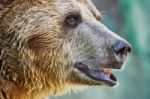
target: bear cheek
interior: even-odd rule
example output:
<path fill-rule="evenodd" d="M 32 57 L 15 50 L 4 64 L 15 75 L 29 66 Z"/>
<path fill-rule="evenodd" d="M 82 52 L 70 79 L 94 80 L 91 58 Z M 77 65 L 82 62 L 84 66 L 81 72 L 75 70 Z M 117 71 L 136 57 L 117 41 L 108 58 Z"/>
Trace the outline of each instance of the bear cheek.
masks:
<path fill-rule="evenodd" d="M 27 47 L 30 49 L 38 52 L 38 51 L 47 49 L 49 47 L 50 43 L 48 42 L 51 42 L 45 39 L 47 38 L 43 38 L 39 36 L 34 37 L 30 38 L 27 42 Z"/>

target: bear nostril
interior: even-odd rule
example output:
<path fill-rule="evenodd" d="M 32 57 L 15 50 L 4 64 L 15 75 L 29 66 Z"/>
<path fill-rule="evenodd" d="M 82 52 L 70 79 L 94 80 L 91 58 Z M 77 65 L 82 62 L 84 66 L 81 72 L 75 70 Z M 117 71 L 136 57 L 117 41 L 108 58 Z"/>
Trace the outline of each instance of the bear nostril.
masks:
<path fill-rule="evenodd" d="M 131 52 L 131 46 L 127 41 L 123 40 L 120 40 L 116 42 L 112 47 L 113 52 L 117 54 L 123 54 L 129 52 Z"/>

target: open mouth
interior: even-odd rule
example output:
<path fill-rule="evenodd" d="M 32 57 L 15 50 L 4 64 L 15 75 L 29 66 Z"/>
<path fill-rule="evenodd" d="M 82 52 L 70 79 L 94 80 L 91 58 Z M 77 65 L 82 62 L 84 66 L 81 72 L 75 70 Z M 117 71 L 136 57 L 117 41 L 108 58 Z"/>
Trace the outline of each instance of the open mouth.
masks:
<path fill-rule="evenodd" d="M 111 86 L 115 86 L 117 83 L 117 79 L 114 74 L 113 74 L 111 69 L 101 68 L 91 69 L 87 68 L 89 67 L 81 63 L 77 63 L 76 65 L 75 63 L 75 66 L 78 70 L 82 72 L 87 76 L 94 80 L 102 82 L 106 84 L 107 85 Z"/>

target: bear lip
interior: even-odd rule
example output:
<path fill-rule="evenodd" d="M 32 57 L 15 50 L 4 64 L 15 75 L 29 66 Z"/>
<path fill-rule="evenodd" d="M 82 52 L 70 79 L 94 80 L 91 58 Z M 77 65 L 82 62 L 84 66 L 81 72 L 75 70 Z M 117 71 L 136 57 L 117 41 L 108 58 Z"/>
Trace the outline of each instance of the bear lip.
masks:
<path fill-rule="evenodd" d="M 89 69 L 88 66 L 85 65 L 81 63 L 80 64 L 76 64 L 75 67 L 76 68 L 81 72 L 85 74 L 87 76 L 93 80 L 102 82 L 109 86 L 115 86 L 117 83 L 117 79 L 115 75 L 113 74 L 111 69 L 105 68 L 101 68 Z"/>

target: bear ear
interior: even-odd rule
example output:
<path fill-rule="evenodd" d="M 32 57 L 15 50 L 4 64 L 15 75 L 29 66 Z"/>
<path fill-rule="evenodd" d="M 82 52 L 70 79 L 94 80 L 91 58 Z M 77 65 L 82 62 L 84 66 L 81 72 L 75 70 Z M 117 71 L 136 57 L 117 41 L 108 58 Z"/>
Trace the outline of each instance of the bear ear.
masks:
<path fill-rule="evenodd" d="M 92 0 L 76 0 L 79 2 L 85 3 L 90 10 L 93 14 L 94 17 L 98 20 L 100 20 L 102 15 L 101 14 L 97 9 L 93 3 L 92 4 Z"/>
<path fill-rule="evenodd" d="M 0 4 L 4 5 L 8 5 L 17 0 L 0 0 Z"/>

